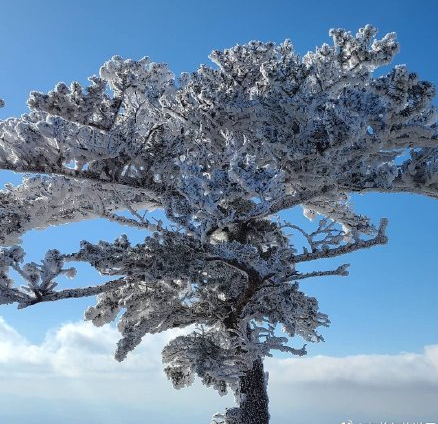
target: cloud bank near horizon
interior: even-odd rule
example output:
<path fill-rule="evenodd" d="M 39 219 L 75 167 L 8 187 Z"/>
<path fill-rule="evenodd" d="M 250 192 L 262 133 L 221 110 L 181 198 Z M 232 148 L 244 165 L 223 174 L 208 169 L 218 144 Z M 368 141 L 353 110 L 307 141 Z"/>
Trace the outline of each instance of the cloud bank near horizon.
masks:
<path fill-rule="evenodd" d="M 81 420 L 90 424 L 100 424 L 150 422 L 154 424 L 169 424 L 180 423 L 207 424 L 213 413 L 234 405 L 232 395 L 221 398 L 212 390 L 196 384 L 192 387 L 178 391 L 174 390 L 163 373 L 160 352 L 164 345 L 182 331 L 173 331 L 146 337 L 140 347 L 121 364 L 113 360 L 113 352 L 119 335 L 116 329 L 109 326 L 98 328 L 87 322 L 68 323 L 48 332 L 42 344 L 31 344 L 0 316 L 0 422 L 14 422 L 14 424 L 51 423 L 73 424 Z M 351 419 L 355 423 L 388 421 L 399 422 L 437 421 L 438 413 L 438 345 L 425 346 L 423 353 L 401 353 L 397 355 L 359 355 L 340 357 L 317 356 L 306 358 L 267 358 L 266 369 L 270 373 L 269 386 L 271 417 L 272 424 L 300 423 L 337 424 Z"/>

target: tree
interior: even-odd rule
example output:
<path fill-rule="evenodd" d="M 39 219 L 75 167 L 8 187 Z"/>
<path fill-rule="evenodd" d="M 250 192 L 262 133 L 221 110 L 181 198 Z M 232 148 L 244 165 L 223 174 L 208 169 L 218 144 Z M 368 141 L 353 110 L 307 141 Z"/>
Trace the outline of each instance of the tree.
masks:
<path fill-rule="evenodd" d="M 41 302 L 97 295 L 97 305 L 86 310 L 85 317 L 99 327 L 120 317 L 118 327 L 122 335 L 114 355 L 120 362 L 138 345 L 145 334 L 194 325 L 193 332 L 173 339 L 163 350 L 164 371 L 177 389 L 191 384 L 195 375 L 222 394 L 232 389 L 238 406 L 213 419 L 230 424 L 268 424 L 267 376 L 263 368 L 263 358 L 275 350 L 303 356 L 307 351 L 290 347 L 288 340 L 296 335 L 311 343 L 322 340 L 316 328 L 330 324 L 327 316 L 319 311 L 317 301 L 299 290 L 298 280 L 318 276 L 347 275 L 347 264 L 332 270 L 303 273 L 298 270 L 299 263 L 337 256 L 386 242 L 384 218 L 377 227 L 349 206 L 350 193 L 381 192 L 408 192 L 438 197 L 436 109 L 432 106 L 434 87 L 398 65 L 386 76 L 373 78 L 373 70 L 389 63 L 400 48 L 393 33 L 377 41 L 375 27 L 365 26 L 355 36 L 344 30 L 331 30 L 334 46 L 325 44 L 301 58 L 288 40 L 281 44 L 253 42 L 209 55 L 216 67 L 201 66 L 197 71 L 174 77 L 165 64 L 151 62 L 147 57 L 135 62 L 116 56 L 104 64 L 85 90 L 76 81 L 69 87 L 60 82 L 49 94 L 31 93 L 28 103 L 31 113 L 0 122 L 0 169 L 28 174 L 19 186 L 10 186 L 0 192 L 0 300 L 2 304 L 17 303 L 20 309 Z M 132 245 L 124 234 L 113 242 L 82 242 L 79 251 L 66 254 L 50 249 L 40 263 L 25 263 L 20 237 L 25 231 L 97 217 L 141 229 L 147 234 L 143 243 Z M 65 267 L 66 262 L 85 261 L 112 280 L 89 287 L 57 290 L 55 279 L 62 273 L 74 278 L 75 269 Z M 322 216 L 313 232 L 274 218 L 277 213 L 300 205 L 309 219 Z M 169 224 L 148 219 L 139 211 L 164 210 Z M 301 232 L 309 246 L 294 246 L 285 231 Z M 8 273 L 12 268 L 26 283 L 17 288 Z M 281 324 L 286 336 L 281 338 L 275 330 Z"/>

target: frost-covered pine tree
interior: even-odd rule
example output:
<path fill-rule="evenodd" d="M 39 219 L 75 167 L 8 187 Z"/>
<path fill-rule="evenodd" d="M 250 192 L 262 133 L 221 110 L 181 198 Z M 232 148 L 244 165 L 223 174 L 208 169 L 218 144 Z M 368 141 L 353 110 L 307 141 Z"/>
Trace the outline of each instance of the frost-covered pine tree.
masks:
<path fill-rule="evenodd" d="M 431 105 L 435 87 L 398 65 L 386 76 L 373 78 L 375 68 L 389 63 L 399 48 L 394 33 L 375 40 L 376 29 L 368 25 L 355 35 L 343 30 L 332 30 L 333 45 L 324 45 L 300 58 L 289 40 L 281 44 L 253 42 L 210 54 L 214 67 L 205 66 L 175 78 L 165 64 L 151 62 L 147 57 L 135 62 L 115 56 L 101 67 L 99 77 L 93 76 L 85 90 L 79 83 L 59 84 L 49 94 L 31 93 L 28 103 L 31 113 L 0 122 L 0 168 L 26 174 L 22 184 L 0 191 L 0 302 L 24 308 L 40 302 L 97 295 L 97 305 L 86 310 L 85 317 L 99 327 L 121 316 L 117 326 L 122 335 L 114 355 L 120 362 L 140 343 L 145 334 L 190 326 L 195 330 L 171 341 L 162 351 L 165 373 L 177 389 L 191 384 L 195 376 L 222 394 L 231 389 L 238 405 L 213 419 L 228 424 L 268 424 L 267 374 L 263 368 L 263 358 L 276 350 L 304 356 L 305 348 L 295 349 L 286 343 L 295 335 L 312 342 L 322 340 L 316 329 L 329 323 L 327 316 L 319 311 L 317 301 L 299 290 L 298 280 L 323 275 L 347 275 L 347 264 L 333 270 L 300 273 L 299 263 L 333 257 L 386 242 L 384 219 L 377 227 L 349 207 L 350 193 L 381 192 L 409 192 L 438 197 L 436 109 Z M 112 243 L 102 241 L 95 245 L 84 240 L 77 252 L 48 251 L 41 263 L 25 263 L 20 237 L 25 231 L 97 217 L 141 229 L 145 232 L 144 242 L 133 246 L 124 234 Z M 75 269 L 64 264 L 77 261 L 86 261 L 111 280 L 91 287 L 58 289 L 56 279 L 62 273 L 74 278 Z M 308 218 L 322 218 L 312 232 L 272 217 L 280 212 L 300 205 Z M 285 232 L 299 231 L 308 243 L 306 247 L 293 246 Z M 164 210 L 167 223 L 146 219 L 141 211 Z M 12 268 L 27 284 L 16 288 L 8 273 Z M 281 326 L 286 336 L 279 338 L 276 327 Z"/>

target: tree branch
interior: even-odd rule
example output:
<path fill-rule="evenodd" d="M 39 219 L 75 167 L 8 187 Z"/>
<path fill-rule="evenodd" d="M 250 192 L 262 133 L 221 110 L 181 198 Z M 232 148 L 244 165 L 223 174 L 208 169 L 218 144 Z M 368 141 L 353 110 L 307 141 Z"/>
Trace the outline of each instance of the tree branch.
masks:
<path fill-rule="evenodd" d="M 75 180 L 87 180 L 99 183 L 103 185 L 108 185 L 117 189 L 117 186 L 135 189 L 141 189 L 148 198 L 153 199 L 157 205 L 157 207 L 161 207 L 161 204 L 157 200 L 160 194 L 163 190 L 162 186 L 149 180 L 147 188 L 144 184 L 143 181 L 127 177 L 124 178 L 117 181 L 112 181 L 102 180 L 99 174 L 87 170 L 83 171 L 79 171 L 65 167 L 55 169 L 47 167 L 37 167 L 29 165 L 27 166 L 20 165 L 18 167 L 8 163 L 0 163 L 0 170 L 5 170 L 17 173 L 47 175 L 56 175 L 71 178 Z"/>
<path fill-rule="evenodd" d="M 348 268 L 349 264 L 345 264 L 340 266 L 335 270 L 321 271 L 316 271 L 308 273 L 300 274 L 290 277 L 294 280 L 298 280 L 316 277 L 325 276 L 332 276 L 336 275 L 343 276 L 348 276 L 349 272 L 347 270 L 347 266 Z"/>
<path fill-rule="evenodd" d="M 52 301 L 71 298 L 80 298 L 84 297 L 93 296 L 106 292 L 119 288 L 125 284 L 132 282 L 125 277 L 116 280 L 112 280 L 103 284 L 95 286 L 91 286 L 73 289 L 67 289 L 59 291 L 46 294 L 41 294 L 40 298 L 33 298 L 32 300 L 24 301 L 21 300 L 17 308 L 22 309 L 35 304 L 43 302 Z"/>
<path fill-rule="evenodd" d="M 294 256 L 293 261 L 295 263 L 310 261 L 322 258 L 329 258 L 338 256 L 346 254 L 358 250 L 371 247 L 380 244 L 386 244 L 388 240 L 387 236 L 385 235 L 385 231 L 387 224 L 387 220 L 383 218 L 380 222 L 380 224 L 377 235 L 373 238 L 368 240 L 359 240 L 336 248 L 328 249 L 322 249 L 312 252 L 305 253 L 298 255 Z"/>

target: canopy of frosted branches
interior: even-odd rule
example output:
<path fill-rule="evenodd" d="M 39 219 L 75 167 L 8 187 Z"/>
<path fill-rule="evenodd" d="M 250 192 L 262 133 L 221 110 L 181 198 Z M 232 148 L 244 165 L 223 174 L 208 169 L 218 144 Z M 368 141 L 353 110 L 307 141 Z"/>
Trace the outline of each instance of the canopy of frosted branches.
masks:
<path fill-rule="evenodd" d="M 274 328 L 280 324 L 287 336 L 318 342 L 317 326 L 329 324 L 326 316 L 319 312 L 316 300 L 300 292 L 296 280 L 319 275 L 346 275 L 346 265 L 334 270 L 302 274 L 296 267 L 300 262 L 335 256 L 386 241 L 384 220 L 377 228 L 348 205 L 349 194 L 358 192 L 409 192 L 438 197 L 436 110 L 432 104 L 435 88 L 400 65 L 383 77 L 373 78 L 373 70 L 390 62 L 399 49 L 394 33 L 377 40 L 375 27 L 367 26 L 354 35 L 344 30 L 332 30 L 333 45 L 325 44 L 301 58 L 288 40 L 281 44 L 253 42 L 210 54 L 213 66 L 202 65 L 198 70 L 175 77 L 165 64 L 152 62 L 148 57 L 135 62 L 116 56 L 103 65 L 98 76 L 90 77 L 90 86 L 60 83 L 47 94 L 32 92 L 28 101 L 31 113 L 0 122 L 0 169 L 28 174 L 19 186 L 7 186 L 0 194 L 0 302 L 18 303 L 20 307 L 65 298 L 98 295 L 97 305 L 85 313 L 97 326 L 112 321 L 122 312 L 118 326 L 122 334 L 115 356 L 121 361 L 141 340 L 144 335 L 193 324 L 201 325 L 193 333 L 176 338 L 163 349 L 166 372 L 177 388 L 190 384 L 195 374 L 222 393 L 230 386 L 236 391 L 238 378 L 254 361 L 275 349 L 303 355 L 304 349 L 291 349 L 285 337 L 277 337 Z M 20 238 L 25 231 L 97 217 L 147 230 L 144 243 L 132 246 L 126 237 L 94 245 L 84 241 L 78 251 L 64 254 L 51 249 L 41 263 L 25 263 Z M 78 289 L 57 289 L 55 279 L 62 273 L 74 278 L 74 268 L 64 268 L 68 261 L 87 261 L 103 274 L 115 277 L 104 284 Z M 273 214 L 300 205 L 308 218 L 323 217 L 312 234 L 292 224 L 271 220 Z M 309 245 L 304 250 L 293 247 L 284 232 L 285 227 L 303 234 Z M 163 209 L 172 227 L 146 219 L 139 210 Z M 26 284 L 17 288 L 8 273 L 13 268 Z"/>

